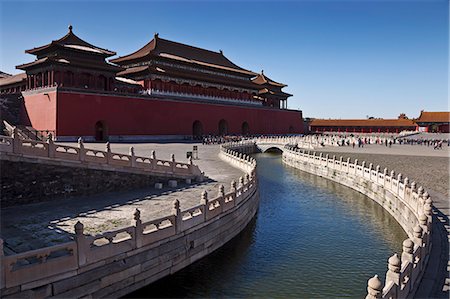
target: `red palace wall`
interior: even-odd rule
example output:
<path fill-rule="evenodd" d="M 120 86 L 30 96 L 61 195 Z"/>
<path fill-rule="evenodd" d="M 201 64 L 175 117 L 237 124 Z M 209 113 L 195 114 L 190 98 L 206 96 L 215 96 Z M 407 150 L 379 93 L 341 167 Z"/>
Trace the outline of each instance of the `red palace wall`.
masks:
<path fill-rule="evenodd" d="M 126 135 L 193 135 L 193 122 L 197 120 L 202 123 L 204 134 L 219 134 L 219 121 L 223 119 L 228 123 L 228 134 L 241 134 L 243 121 L 249 123 L 249 134 L 272 134 L 303 133 L 302 115 L 300 111 L 279 110 L 262 108 L 231 106 L 157 99 L 91 94 L 86 94 L 58 91 L 57 100 L 56 136 L 95 136 L 95 124 L 99 121 L 105 122 L 109 136 Z M 54 100 L 48 103 L 48 97 L 41 94 L 34 96 L 25 96 L 25 102 L 29 103 L 27 109 L 32 125 L 41 130 L 51 129 L 54 124 L 51 120 L 55 120 L 55 107 Z"/>
<path fill-rule="evenodd" d="M 47 130 L 52 131 L 56 130 L 57 120 L 57 95 L 56 91 L 50 91 L 45 93 L 33 94 L 24 95 L 24 103 L 25 109 L 21 113 L 21 123 L 27 125 L 31 126 L 37 130 Z"/>

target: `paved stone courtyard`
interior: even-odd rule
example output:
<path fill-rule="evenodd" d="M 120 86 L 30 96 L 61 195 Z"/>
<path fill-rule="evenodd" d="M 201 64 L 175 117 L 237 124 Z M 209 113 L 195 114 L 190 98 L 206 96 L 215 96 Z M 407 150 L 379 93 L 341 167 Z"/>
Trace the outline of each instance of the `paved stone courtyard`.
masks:
<path fill-rule="evenodd" d="M 80 221 L 85 225 L 85 232 L 93 235 L 106 231 L 128 226 L 132 223 L 134 210 L 137 208 L 141 210 L 141 219 L 145 221 L 171 214 L 172 203 L 176 198 L 180 201 L 182 210 L 199 204 L 202 191 L 206 190 L 211 198 L 217 196 L 219 184 L 223 184 L 228 192 L 232 180 L 236 180 L 244 174 L 239 170 L 218 159 L 219 145 L 208 145 L 181 143 L 153 144 L 145 143 L 133 144 L 137 156 L 150 156 L 152 150 L 156 150 L 157 158 L 169 160 L 172 153 L 174 153 L 177 161 L 186 161 L 186 151 L 192 151 L 192 145 L 199 145 L 198 160 L 193 160 L 205 173 L 209 179 L 202 183 L 195 183 L 188 185 L 182 183 L 176 188 L 171 189 L 166 186 L 161 190 L 150 188 L 126 192 L 120 192 L 69 198 L 54 201 L 2 209 L 1 213 L 2 237 L 5 241 L 5 250 L 7 254 L 14 252 L 22 252 L 33 249 L 61 243 L 69 240 L 73 234 L 75 222 Z M 111 144 L 112 152 L 127 153 L 131 144 Z M 105 144 L 86 144 L 87 148 L 103 149 Z"/>

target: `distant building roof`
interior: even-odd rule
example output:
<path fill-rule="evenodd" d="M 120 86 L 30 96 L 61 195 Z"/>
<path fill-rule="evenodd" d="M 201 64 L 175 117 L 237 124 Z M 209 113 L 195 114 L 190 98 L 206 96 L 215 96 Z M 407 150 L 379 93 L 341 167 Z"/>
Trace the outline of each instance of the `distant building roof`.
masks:
<path fill-rule="evenodd" d="M 0 86 L 5 86 L 22 82 L 22 81 L 26 80 L 27 76 L 26 73 L 19 73 L 21 74 L 14 75 L 8 76 L 10 77 L 0 78 Z"/>
<path fill-rule="evenodd" d="M 446 123 L 450 122 L 450 112 L 429 112 L 421 111 L 421 113 L 418 119 L 416 119 L 416 122 L 421 123 L 419 122 L 431 123 L 435 123 L 442 122 Z"/>
<path fill-rule="evenodd" d="M 222 51 L 216 52 L 188 45 L 160 38 L 157 33 L 152 40 L 140 49 L 135 52 L 128 55 L 113 59 L 111 59 L 111 62 L 123 65 L 127 64 L 129 62 L 153 56 L 176 60 L 203 66 L 211 67 L 240 73 L 253 76 L 257 73 L 242 68 L 234 64 L 223 55 Z"/>
<path fill-rule="evenodd" d="M 0 71 L 0 79 L 10 77 L 13 75 Z"/>
<path fill-rule="evenodd" d="M 256 77 L 252 79 L 253 82 L 260 85 L 267 84 L 274 86 L 281 87 L 286 87 L 287 85 L 281 83 L 275 82 L 277 81 L 272 80 L 266 76 L 265 76 L 263 71 L 261 71 L 261 73 L 256 75 Z"/>
<path fill-rule="evenodd" d="M 116 55 L 116 52 L 101 48 L 95 46 L 81 39 L 72 32 L 72 26 L 69 26 L 69 31 L 66 35 L 61 38 L 43 46 L 30 49 L 25 51 L 26 53 L 33 54 L 39 56 L 43 53 L 47 52 L 50 49 L 54 47 L 69 49 L 97 54 L 107 57 L 111 56 Z"/>
<path fill-rule="evenodd" d="M 412 127 L 416 126 L 413 120 L 407 119 L 315 119 L 311 121 L 310 126 L 343 127 L 406 127 L 410 126 Z"/>

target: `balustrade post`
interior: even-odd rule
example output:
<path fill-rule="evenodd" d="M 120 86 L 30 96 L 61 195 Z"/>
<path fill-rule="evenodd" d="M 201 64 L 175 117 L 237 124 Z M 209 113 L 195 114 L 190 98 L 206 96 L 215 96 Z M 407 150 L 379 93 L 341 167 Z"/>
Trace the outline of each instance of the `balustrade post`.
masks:
<path fill-rule="evenodd" d="M 378 277 L 378 275 L 375 275 L 375 276 L 369 279 L 368 281 L 368 285 L 367 289 L 368 295 L 367 293 L 366 299 L 381 299 L 382 297 L 382 293 L 383 285 L 381 281 Z"/>
<path fill-rule="evenodd" d="M 243 188 L 244 184 L 244 179 L 241 175 L 241 177 L 239 177 L 239 188 Z M 241 192 L 243 191 L 242 189 Z"/>
<path fill-rule="evenodd" d="M 81 266 L 87 263 L 87 257 L 89 254 L 89 244 L 87 244 L 87 240 L 85 235 L 84 234 L 84 225 L 79 221 L 78 220 L 74 227 L 75 233 L 75 240 L 77 245 L 78 261 L 78 266 Z"/>
<path fill-rule="evenodd" d="M 400 283 L 400 277 L 401 261 L 396 252 L 395 254 L 388 259 L 388 270 L 386 274 L 386 280 L 385 285 L 388 285 L 389 281 L 392 281 L 395 285 L 395 296 L 398 296 L 399 289 Z"/>
<path fill-rule="evenodd" d="M 432 220 L 432 201 L 430 197 L 428 197 L 425 203 L 424 209 L 424 213 L 428 218 L 428 222 L 431 226 Z"/>
<path fill-rule="evenodd" d="M 106 163 L 109 164 L 110 164 L 110 163 L 112 159 L 110 144 L 109 142 L 106 142 L 105 146 L 106 150 Z"/>
<path fill-rule="evenodd" d="M 350 167 L 350 162 L 351 160 L 349 156 L 347 159 L 347 173 L 349 173 Z"/>
<path fill-rule="evenodd" d="M 50 134 L 49 132 L 47 141 L 48 153 L 48 157 L 50 158 L 54 158 L 55 156 L 56 149 L 55 146 L 53 139 L 53 136 L 51 132 Z"/>
<path fill-rule="evenodd" d="M 405 194 L 406 192 L 406 188 L 410 187 L 409 186 L 409 178 L 407 177 L 405 177 L 404 180 L 403 184 L 404 183 Z"/>
<path fill-rule="evenodd" d="M 83 140 L 82 137 L 79 137 L 78 140 L 79 156 L 79 161 L 83 161 L 85 160 L 86 152 L 84 146 Z"/>
<path fill-rule="evenodd" d="M 180 203 L 178 199 L 177 199 L 173 201 L 173 204 L 172 213 L 175 217 L 175 226 L 176 234 L 180 233 L 181 229 L 182 217 L 180 209 Z"/>
<path fill-rule="evenodd" d="M 423 245 L 423 241 L 422 237 L 423 235 L 423 231 L 420 225 L 416 225 L 413 229 L 413 242 L 420 247 L 424 246 Z"/>
<path fill-rule="evenodd" d="M 223 198 L 225 195 L 225 190 L 223 185 L 221 185 L 223 184 L 219 185 L 218 190 L 218 197 L 219 197 Z"/>
<path fill-rule="evenodd" d="M 13 138 L 13 152 L 17 154 L 21 154 L 22 153 L 21 148 L 21 141 L 19 136 L 17 127 L 15 126 L 14 125 L 11 137 Z"/>
<path fill-rule="evenodd" d="M 245 174 L 245 183 L 248 184 L 250 183 L 250 176 L 247 172 L 247 174 Z"/>
<path fill-rule="evenodd" d="M 405 239 L 402 244 L 403 249 L 401 258 L 402 262 L 406 262 L 407 261 L 411 263 L 413 263 L 414 259 L 413 254 L 414 246 L 414 242 L 409 238 L 407 239 Z"/>
<path fill-rule="evenodd" d="M 175 155 L 173 153 L 171 156 L 171 169 L 172 173 L 175 173 L 176 169 Z"/>
<path fill-rule="evenodd" d="M 343 168 L 343 158 L 341 155 L 339 159 L 340 164 L 339 169 L 342 170 Z"/>
<path fill-rule="evenodd" d="M 207 214 L 209 210 L 209 207 L 208 194 L 206 190 L 202 192 L 201 197 L 200 204 L 204 206 L 203 212 L 204 220 L 205 222 L 207 219 Z"/>
<path fill-rule="evenodd" d="M 420 214 L 419 219 L 419 224 L 421 227 L 423 232 L 423 236 L 422 238 L 427 251 L 428 251 L 429 241 L 430 228 L 431 228 L 429 224 L 429 220 L 426 214 Z"/>
<path fill-rule="evenodd" d="M 129 149 L 130 161 L 130 165 L 131 167 L 135 167 L 136 165 L 136 160 L 134 148 L 132 145 Z"/>
<path fill-rule="evenodd" d="M 142 247 L 143 241 L 143 228 L 142 221 L 140 217 L 140 210 L 136 208 L 133 216 L 134 216 L 135 238 L 135 248 L 139 248 Z"/>

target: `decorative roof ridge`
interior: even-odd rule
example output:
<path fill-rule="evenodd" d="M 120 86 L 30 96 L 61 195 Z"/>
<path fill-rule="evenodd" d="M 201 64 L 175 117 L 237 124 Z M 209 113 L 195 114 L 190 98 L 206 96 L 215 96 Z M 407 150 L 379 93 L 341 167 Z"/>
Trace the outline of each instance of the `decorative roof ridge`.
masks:
<path fill-rule="evenodd" d="M 82 46 L 90 48 L 97 50 L 102 54 L 104 55 L 111 56 L 116 55 L 116 52 L 112 51 L 109 50 L 104 48 L 98 47 L 85 41 L 77 36 L 77 35 L 73 33 L 73 26 L 69 24 L 68 28 L 69 30 L 67 34 L 60 38 L 56 40 L 52 40 L 50 43 L 43 46 L 37 47 L 27 50 L 25 50 L 25 53 L 32 54 L 34 54 L 49 47 L 53 45 L 58 46 L 62 46 L 66 45 L 64 43 L 67 39 L 71 38 L 75 40 L 75 45 Z"/>

